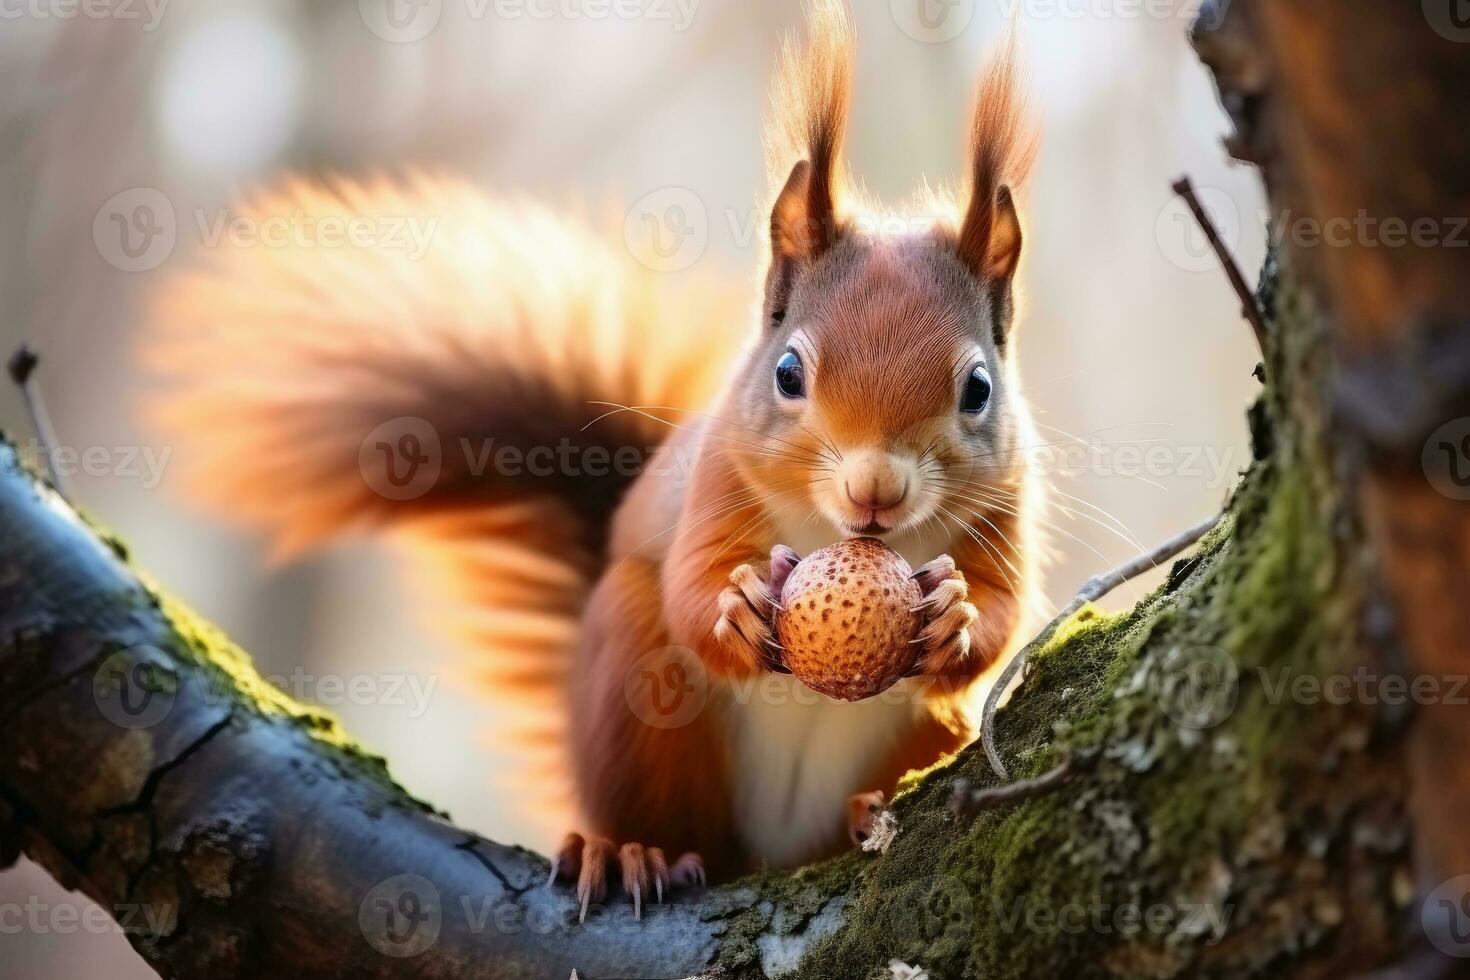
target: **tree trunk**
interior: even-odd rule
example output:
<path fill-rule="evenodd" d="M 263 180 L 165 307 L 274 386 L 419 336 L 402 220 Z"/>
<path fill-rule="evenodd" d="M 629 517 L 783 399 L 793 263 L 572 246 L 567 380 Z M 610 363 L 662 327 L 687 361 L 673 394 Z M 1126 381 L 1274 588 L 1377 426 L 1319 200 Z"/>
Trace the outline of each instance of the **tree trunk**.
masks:
<path fill-rule="evenodd" d="M 1386 629 L 1373 643 L 1382 665 L 1402 657 L 1411 676 L 1463 677 L 1470 662 L 1470 632 L 1464 628 L 1464 601 L 1470 589 L 1470 497 L 1459 470 L 1470 462 L 1470 128 L 1465 125 L 1464 98 L 1470 87 L 1470 23 L 1454 0 L 1403 4 L 1291 0 L 1243 4 L 1221 30 L 1200 44 L 1238 128 L 1237 154 L 1262 163 L 1277 215 L 1277 228 L 1326 303 L 1339 364 L 1323 403 L 1336 428 L 1338 452 L 1378 551 L 1382 578 L 1397 613 L 1398 637 Z M 1464 705 L 1436 699 L 1419 713 L 1408 758 L 1415 777 L 1414 809 L 1423 869 L 1433 878 L 1470 872 L 1470 839 L 1463 827 L 1470 805 L 1470 730 Z"/>
<path fill-rule="evenodd" d="M 1297 0 L 1235 0 L 1223 22 L 1197 39 L 1239 130 L 1231 149 L 1262 166 L 1284 236 L 1262 279 L 1266 388 L 1251 414 L 1256 456 L 1221 524 L 1154 594 L 1123 616 L 1084 610 L 1033 654 L 1024 685 L 998 717 L 999 747 L 1017 776 L 1038 776 L 1066 757 L 1087 762 L 1047 792 L 966 818 L 950 807 L 955 783 L 996 784 L 978 747 L 912 780 L 893 808 L 898 833 L 883 855 L 856 854 L 790 874 L 769 873 L 653 908 L 641 923 L 616 903 L 579 925 L 570 896 L 546 886 L 544 859 L 464 833 L 401 790 L 327 718 L 292 703 L 259 680 L 243 654 L 129 570 L 120 545 L 96 534 L 2 453 L 0 467 L 0 863 L 24 852 L 114 912 L 146 959 L 165 977 L 431 977 L 454 978 L 742 976 L 867 977 L 899 960 L 934 977 L 1339 977 L 1405 959 L 1422 975 L 1443 975 L 1470 916 L 1457 876 L 1470 872 L 1470 844 L 1456 825 L 1470 809 L 1470 718 L 1463 707 L 1470 513 L 1458 484 L 1470 409 L 1470 278 L 1450 239 L 1470 197 L 1470 138 L 1458 106 L 1470 89 L 1470 51 L 1416 4 Z M 1358 215 L 1437 222 L 1438 246 L 1376 246 L 1311 244 L 1295 222 Z"/>

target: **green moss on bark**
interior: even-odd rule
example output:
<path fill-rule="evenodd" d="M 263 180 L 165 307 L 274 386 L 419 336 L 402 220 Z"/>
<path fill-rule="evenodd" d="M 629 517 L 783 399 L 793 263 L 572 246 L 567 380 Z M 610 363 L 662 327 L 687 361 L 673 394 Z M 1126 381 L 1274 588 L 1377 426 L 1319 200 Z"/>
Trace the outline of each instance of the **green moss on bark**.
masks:
<path fill-rule="evenodd" d="M 332 747 L 345 773 L 373 780 L 392 795 L 413 803 L 430 812 L 440 812 L 405 791 L 390 775 L 385 758 L 366 749 L 360 742 L 350 737 L 335 715 L 319 707 L 302 704 L 261 676 L 249 654 L 222 632 L 141 574 L 151 597 L 170 624 L 177 642 L 171 646 L 174 654 L 203 670 L 221 703 L 229 703 L 235 712 L 249 712 L 259 717 L 293 724 L 314 740 Z"/>
<path fill-rule="evenodd" d="M 294 725 L 307 736 L 332 748 L 344 776 L 368 779 L 384 790 L 385 798 L 401 799 L 428 812 L 442 812 L 409 794 L 390 776 L 385 759 L 349 736 L 335 715 L 321 708 L 299 702 L 261 676 L 249 654 L 223 632 L 174 597 L 137 566 L 124 542 L 91 514 L 78 509 L 78 516 L 142 585 L 115 597 L 122 615 L 144 607 L 157 610 L 168 622 L 171 636 L 157 646 L 165 658 L 178 658 L 180 671 L 169 672 L 167 667 L 147 674 L 153 683 L 171 687 L 177 685 L 179 675 L 186 669 L 199 669 L 213 703 L 227 706 L 237 722 L 247 716 Z M 16 463 L 29 469 L 39 484 L 51 486 L 17 454 Z M 118 651 L 111 647 L 97 651 L 96 664 Z"/>

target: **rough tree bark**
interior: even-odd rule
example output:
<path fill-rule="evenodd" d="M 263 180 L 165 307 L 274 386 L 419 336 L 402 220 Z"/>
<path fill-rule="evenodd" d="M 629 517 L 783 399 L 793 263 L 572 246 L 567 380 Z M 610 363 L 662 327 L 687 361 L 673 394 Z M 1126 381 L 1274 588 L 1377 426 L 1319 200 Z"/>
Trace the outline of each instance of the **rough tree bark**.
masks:
<path fill-rule="evenodd" d="M 949 809 L 954 782 L 996 783 L 977 748 L 912 779 L 893 809 L 899 832 L 882 856 L 853 855 L 791 874 L 765 874 L 655 909 L 641 924 L 613 905 L 579 927 L 570 898 L 545 887 L 543 859 L 466 834 L 405 793 L 331 723 L 262 685 L 242 653 L 131 572 L 119 545 L 97 535 L 2 454 L 0 484 L 0 864 L 24 852 L 119 915 L 139 951 L 165 977 L 567 977 L 690 975 L 867 977 L 900 960 L 938 977 L 1338 977 L 1405 960 L 1421 975 L 1448 975 L 1447 959 L 1424 942 L 1418 897 L 1470 868 L 1470 844 L 1455 824 L 1470 808 L 1470 718 L 1446 696 L 1412 710 L 1390 695 L 1387 674 L 1431 680 L 1445 696 L 1470 661 L 1463 611 L 1470 574 L 1470 506 L 1455 497 L 1459 443 L 1436 430 L 1470 414 L 1470 277 L 1448 237 L 1470 202 L 1470 138 L 1456 109 L 1470 87 L 1470 51 L 1416 4 L 1297 0 L 1235 0 L 1220 25 L 1197 39 L 1239 131 L 1231 150 L 1262 166 L 1278 215 L 1437 221 L 1438 246 L 1311 245 L 1290 225 L 1263 278 L 1266 388 L 1251 414 L 1256 456 L 1222 523 L 1155 593 L 1124 616 L 1085 610 L 1035 653 L 1023 687 L 999 716 L 999 746 L 1017 776 L 1036 776 L 1072 752 L 1090 763 L 1047 793 L 969 818 Z M 1324 697 L 1330 679 L 1348 678 L 1356 697 Z"/>
<path fill-rule="evenodd" d="M 1387 628 L 1372 646 L 1380 658 L 1406 657 L 1409 673 L 1439 677 L 1463 674 L 1470 663 L 1470 632 L 1464 628 L 1464 601 L 1470 589 L 1470 511 L 1455 468 L 1470 459 L 1470 334 L 1470 129 L 1464 125 L 1464 98 L 1470 87 L 1470 21 L 1454 0 L 1404 4 L 1292 0 L 1244 5 L 1200 45 L 1238 130 L 1233 152 L 1262 166 L 1280 223 L 1277 227 L 1326 301 L 1340 366 L 1328 396 L 1345 472 L 1356 487 L 1397 616 L 1400 645 Z M 1470 837 L 1463 830 L 1470 803 L 1470 731 L 1465 708 L 1440 701 L 1426 706 L 1417 720 L 1409 757 L 1415 782 L 1414 808 L 1423 868 L 1433 878 L 1470 872 Z M 1316 242 L 1313 229 L 1334 230 L 1345 239 Z"/>

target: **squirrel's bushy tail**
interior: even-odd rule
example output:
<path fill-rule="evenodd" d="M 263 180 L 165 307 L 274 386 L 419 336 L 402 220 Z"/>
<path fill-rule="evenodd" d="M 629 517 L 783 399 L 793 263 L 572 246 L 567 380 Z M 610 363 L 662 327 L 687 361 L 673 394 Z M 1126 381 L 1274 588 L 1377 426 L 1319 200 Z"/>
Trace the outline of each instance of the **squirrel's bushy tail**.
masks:
<path fill-rule="evenodd" d="M 267 532 L 280 555 L 299 554 L 349 532 L 383 530 L 408 547 L 434 616 L 486 654 L 475 659 L 493 689 L 521 701 L 560 696 L 579 612 L 601 561 L 606 526 L 621 491 L 670 428 L 646 415 L 609 406 L 705 407 L 721 385 L 741 341 L 742 306 L 723 288 L 665 283 L 622 250 L 532 204 L 493 201 L 463 182 L 422 177 L 401 182 L 293 184 L 248 203 L 232 225 L 255 234 L 224 238 L 202 268 L 163 287 L 143 350 L 158 382 L 147 413 L 172 443 L 188 494 L 221 515 Z"/>

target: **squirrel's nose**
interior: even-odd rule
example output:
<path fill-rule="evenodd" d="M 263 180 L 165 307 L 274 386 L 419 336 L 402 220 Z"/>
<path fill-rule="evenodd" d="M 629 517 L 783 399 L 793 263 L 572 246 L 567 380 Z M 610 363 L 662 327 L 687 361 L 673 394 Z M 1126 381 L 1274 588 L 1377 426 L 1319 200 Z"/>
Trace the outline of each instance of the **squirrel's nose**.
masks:
<path fill-rule="evenodd" d="M 850 478 L 844 482 L 845 491 L 850 501 L 861 508 L 872 510 L 886 510 L 901 504 L 907 493 L 907 479 L 896 474 L 869 474 L 855 480 Z"/>

